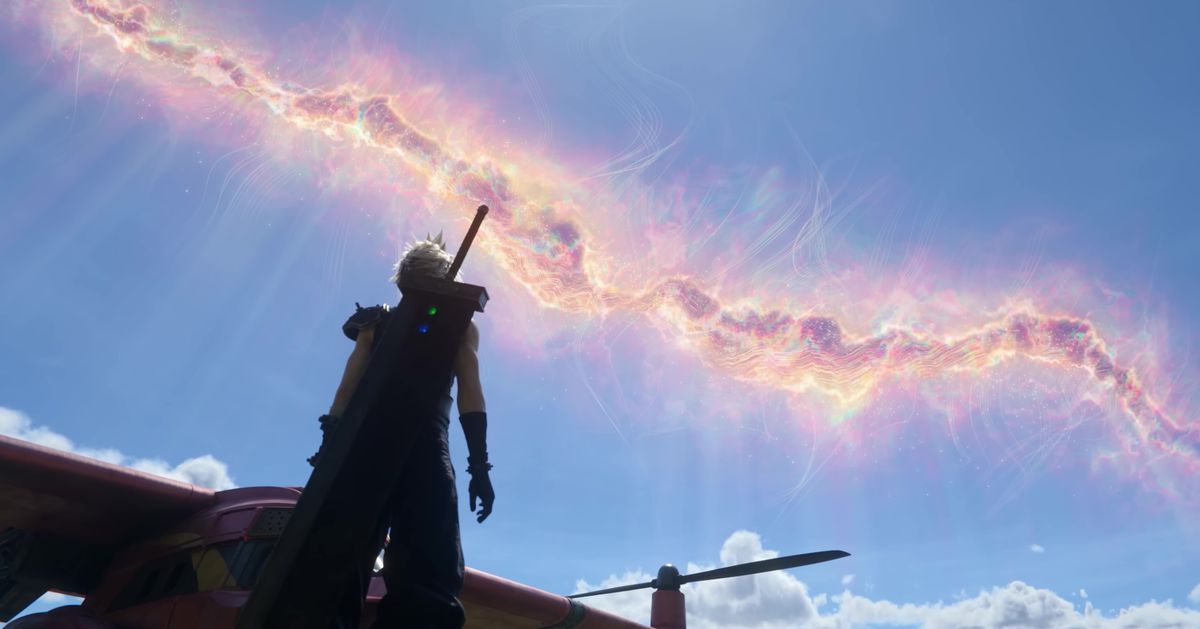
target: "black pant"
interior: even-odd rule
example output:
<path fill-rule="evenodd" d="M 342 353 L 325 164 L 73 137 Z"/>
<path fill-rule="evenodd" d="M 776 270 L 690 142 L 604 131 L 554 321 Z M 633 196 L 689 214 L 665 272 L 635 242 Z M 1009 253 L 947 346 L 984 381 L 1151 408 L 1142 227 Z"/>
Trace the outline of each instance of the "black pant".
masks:
<path fill-rule="evenodd" d="M 455 474 L 449 453 L 448 419 L 439 417 L 430 422 L 418 435 L 401 476 L 391 496 L 387 513 L 370 557 L 360 562 L 361 567 L 350 586 L 336 626 L 346 629 L 357 629 L 362 602 L 368 587 L 375 558 L 383 544 L 383 532 L 390 527 L 391 537 L 385 549 L 383 577 L 388 592 L 379 604 L 373 629 L 426 629 L 461 628 L 465 621 L 465 613 L 457 597 L 463 585 L 464 566 L 460 541 Z"/>

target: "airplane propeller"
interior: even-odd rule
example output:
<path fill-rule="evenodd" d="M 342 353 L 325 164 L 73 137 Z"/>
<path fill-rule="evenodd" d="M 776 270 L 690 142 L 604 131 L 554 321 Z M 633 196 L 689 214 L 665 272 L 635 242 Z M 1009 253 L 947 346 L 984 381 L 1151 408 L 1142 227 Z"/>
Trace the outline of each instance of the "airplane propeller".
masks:
<path fill-rule="evenodd" d="M 824 562 L 848 556 L 849 553 L 838 550 L 829 550 L 788 556 L 739 564 L 687 575 L 680 574 L 674 566 L 667 564 L 660 568 L 657 578 L 645 583 L 634 584 L 570 595 L 566 598 L 579 598 L 647 588 L 653 588 L 657 590 L 678 590 L 680 586 L 687 583 L 743 576 L 792 568 Z"/>

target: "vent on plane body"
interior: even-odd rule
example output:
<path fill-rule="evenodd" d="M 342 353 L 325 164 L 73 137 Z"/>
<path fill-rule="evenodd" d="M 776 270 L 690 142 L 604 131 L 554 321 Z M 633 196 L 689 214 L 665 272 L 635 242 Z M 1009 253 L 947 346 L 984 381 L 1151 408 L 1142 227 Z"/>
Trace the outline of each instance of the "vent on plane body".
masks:
<path fill-rule="evenodd" d="M 289 507 L 267 507 L 260 510 L 247 532 L 246 538 L 269 537 L 277 537 L 282 534 L 294 510 Z"/>

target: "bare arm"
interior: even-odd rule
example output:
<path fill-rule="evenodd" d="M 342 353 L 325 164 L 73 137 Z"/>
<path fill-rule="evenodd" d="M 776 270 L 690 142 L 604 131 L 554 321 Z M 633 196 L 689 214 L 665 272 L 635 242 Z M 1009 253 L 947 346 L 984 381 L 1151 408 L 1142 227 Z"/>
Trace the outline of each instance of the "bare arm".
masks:
<path fill-rule="evenodd" d="M 473 412 L 486 412 L 485 402 L 480 379 L 478 358 L 477 353 L 479 345 L 479 330 L 472 321 L 467 328 L 455 359 L 455 373 L 457 381 L 457 404 L 460 415 Z"/>
<path fill-rule="evenodd" d="M 455 358 L 456 377 L 458 381 L 458 409 L 469 452 L 467 472 L 472 475 L 468 485 L 469 505 L 472 512 L 476 512 L 477 500 L 479 504 L 476 520 L 481 523 L 491 514 L 495 498 L 489 474 L 492 467 L 488 460 L 486 437 L 487 423 L 485 404 L 480 381 L 478 356 L 479 332 L 474 323 L 469 323 Z"/>
<path fill-rule="evenodd" d="M 340 383 L 337 389 L 329 414 L 335 417 L 341 417 L 356 389 L 368 365 L 375 329 L 371 327 L 360 331 L 356 339 L 355 346 L 349 357 Z"/>

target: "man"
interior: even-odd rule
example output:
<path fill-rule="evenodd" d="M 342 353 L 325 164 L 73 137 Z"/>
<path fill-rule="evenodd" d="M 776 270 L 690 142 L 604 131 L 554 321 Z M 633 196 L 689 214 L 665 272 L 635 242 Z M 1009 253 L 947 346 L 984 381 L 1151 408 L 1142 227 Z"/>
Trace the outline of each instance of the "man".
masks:
<path fill-rule="evenodd" d="M 448 451 L 448 430 L 451 399 L 448 388 L 444 393 L 437 415 L 419 429 L 409 460 L 389 501 L 389 510 L 379 532 L 379 545 L 383 543 L 384 526 L 390 527 L 391 534 L 385 550 L 383 576 L 388 592 L 379 605 L 375 628 L 401 627 L 460 628 L 466 619 L 457 597 L 463 584 L 463 562 L 460 542 L 454 469 Z M 469 500 L 472 513 L 478 503 L 477 522 L 482 522 L 490 515 L 494 499 L 486 443 L 486 413 L 478 366 L 479 330 L 471 322 L 464 335 L 454 362 L 460 420 L 468 444 Z M 390 311 L 385 305 L 366 308 L 359 307 L 342 328 L 355 343 L 328 415 L 321 417 L 321 427 L 327 438 L 345 410 L 365 370 Z M 403 278 L 418 275 L 444 277 L 454 259 L 445 251 L 441 234 L 413 243 L 397 264 L 392 281 L 399 286 Z M 335 626 L 357 629 L 362 600 L 366 593 L 373 558 L 378 554 L 378 544 L 368 560 L 362 562 Z M 320 450 L 308 461 L 315 466 Z"/>

